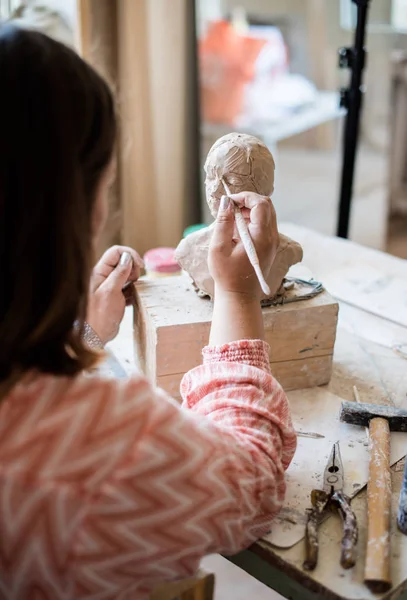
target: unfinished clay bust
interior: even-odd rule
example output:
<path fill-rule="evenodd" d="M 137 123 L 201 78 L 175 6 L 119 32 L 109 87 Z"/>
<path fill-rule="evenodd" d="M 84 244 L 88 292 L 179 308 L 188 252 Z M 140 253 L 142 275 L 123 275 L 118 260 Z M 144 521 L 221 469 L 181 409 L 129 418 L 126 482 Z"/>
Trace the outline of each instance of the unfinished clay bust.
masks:
<path fill-rule="evenodd" d="M 253 191 L 264 196 L 271 196 L 274 188 L 274 160 L 268 148 L 257 138 L 244 134 L 232 133 L 222 137 L 214 144 L 209 152 L 204 168 L 206 173 L 205 185 L 206 189 L 206 197 L 212 216 L 216 218 L 221 197 L 225 192 L 221 179 L 223 178 L 232 192 Z M 209 273 L 207 263 L 208 251 L 213 229 L 212 225 L 190 235 L 181 241 L 176 251 L 176 259 L 184 270 L 191 276 L 200 293 L 214 298 L 214 282 Z M 267 280 L 271 293 L 270 297 L 274 297 L 277 293 L 289 268 L 302 260 L 302 248 L 298 243 L 280 233 L 280 242 L 276 257 Z"/>

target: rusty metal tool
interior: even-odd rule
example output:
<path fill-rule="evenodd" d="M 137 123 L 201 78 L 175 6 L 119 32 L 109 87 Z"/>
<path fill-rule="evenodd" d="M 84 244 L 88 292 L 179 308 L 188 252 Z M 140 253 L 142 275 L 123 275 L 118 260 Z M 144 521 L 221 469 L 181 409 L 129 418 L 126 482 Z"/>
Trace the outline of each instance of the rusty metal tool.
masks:
<path fill-rule="evenodd" d="M 323 485 L 323 490 L 312 490 L 311 497 L 312 508 L 307 510 L 306 537 L 306 558 L 303 564 L 304 570 L 314 570 L 318 561 L 318 527 L 331 510 L 335 510 L 339 513 L 343 521 L 343 532 L 340 563 L 345 570 L 354 566 L 356 561 L 356 546 L 358 538 L 358 530 L 356 518 L 350 504 L 350 499 L 343 493 L 344 479 L 343 463 L 341 459 L 339 442 L 336 442 L 333 447 L 324 472 Z"/>

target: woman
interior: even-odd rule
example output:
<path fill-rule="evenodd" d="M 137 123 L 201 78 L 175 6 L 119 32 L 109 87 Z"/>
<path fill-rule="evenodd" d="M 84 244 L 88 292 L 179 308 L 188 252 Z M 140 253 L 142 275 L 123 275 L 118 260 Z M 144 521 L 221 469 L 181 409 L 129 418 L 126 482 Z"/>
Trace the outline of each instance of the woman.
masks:
<path fill-rule="evenodd" d="M 115 336 L 124 311 L 123 285 L 139 276 L 140 258 L 131 248 L 116 247 L 106 252 L 91 274 L 93 248 L 107 218 L 107 193 L 114 176 L 113 154 L 116 126 L 112 96 L 105 82 L 71 50 L 39 33 L 0 26 L 0 262 L 2 269 L 0 310 L 0 598 L 19 599 L 146 598 L 156 583 L 192 575 L 203 555 L 214 552 L 234 553 L 267 531 L 285 493 L 284 474 L 296 447 L 286 396 L 271 375 L 259 301 L 260 289 L 240 242 L 234 240 L 233 212 L 226 199 L 221 207 L 208 260 L 217 291 L 209 345 L 203 352 L 203 365 L 186 374 L 182 383 L 183 407 L 141 377 L 118 381 L 83 376 L 101 358 L 98 348 Z M 277 235 L 275 216 L 270 200 L 252 193 L 235 196 L 235 200 L 250 210 L 250 228 L 265 274 L 269 271 L 274 257 Z"/>

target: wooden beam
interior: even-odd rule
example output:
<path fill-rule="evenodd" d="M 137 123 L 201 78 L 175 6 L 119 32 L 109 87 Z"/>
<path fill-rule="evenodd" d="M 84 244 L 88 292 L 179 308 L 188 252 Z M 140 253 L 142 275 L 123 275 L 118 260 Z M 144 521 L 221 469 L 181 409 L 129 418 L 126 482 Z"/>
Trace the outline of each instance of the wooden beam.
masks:
<path fill-rule="evenodd" d="M 155 185 L 155 163 L 152 137 L 152 112 L 150 90 L 150 76 L 148 48 L 148 32 L 147 28 L 148 8 L 146 0 L 121 0 L 118 4 L 118 27 L 120 34 L 118 41 L 119 71 L 119 87 L 120 91 L 119 104 L 121 119 L 121 128 L 120 145 L 121 161 L 119 171 L 121 186 L 122 212 L 122 242 L 135 248 L 142 253 L 157 242 L 157 195 Z M 161 99 L 165 105 L 165 96 Z"/>
<path fill-rule="evenodd" d="M 327 24 L 329 7 L 327 7 L 326 0 L 307 0 L 305 4 L 306 6 L 306 22 L 311 70 L 311 77 L 313 82 L 319 90 L 329 90 L 335 87 L 335 78 L 336 74 L 335 69 L 335 58 L 332 54 L 328 40 Z M 308 137 L 312 136 L 318 149 L 331 150 L 334 146 L 336 125 L 331 123 L 317 126 L 311 133 L 307 133 Z"/>
<path fill-rule="evenodd" d="M 176 246 L 182 236 L 186 202 L 194 202 L 193 198 L 186 199 L 187 167 L 188 152 L 187 145 L 187 108 L 188 104 L 187 93 L 188 78 L 187 67 L 187 4 L 189 0 L 148 0 L 149 53 L 150 61 L 151 102 L 152 117 L 151 129 L 155 166 L 155 186 L 157 209 L 157 240 L 160 245 Z"/>
<path fill-rule="evenodd" d="M 90 13 L 89 15 L 90 7 L 90 0 L 76 0 L 77 12 L 76 45 L 80 55 L 85 58 L 90 54 L 89 50 L 90 42 Z"/>
<path fill-rule="evenodd" d="M 120 107 L 122 124 L 121 147 L 121 183 L 123 219 L 123 242 L 143 252 L 156 245 L 176 246 L 181 237 L 185 221 L 187 166 L 187 61 L 187 0 L 175 0 L 170 3 L 166 0 L 121 0 L 118 4 L 118 31 Z"/>
<path fill-rule="evenodd" d="M 188 0 L 119 0 L 78 0 L 79 40 L 80 52 L 111 84 L 117 92 L 118 110 L 120 117 L 120 130 L 118 146 L 118 189 L 112 203 L 111 216 L 102 246 L 118 242 L 115 238 L 119 230 L 121 243 L 134 247 L 141 253 L 157 245 L 177 246 L 186 222 L 187 203 L 196 201 L 188 175 L 191 171 L 189 147 L 193 144 L 188 133 L 192 113 L 189 109 L 188 87 L 191 71 L 188 61 Z"/>
<path fill-rule="evenodd" d="M 78 30 L 78 49 L 81 56 L 93 66 L 107 81 L 115 95 L 117 91 L 117 72 L 118 68 L 117 43 L 118 32 L 117 27 L 116 0 L 77 0 Z M 99 256 L 110 246 L 120 242 L 121 223 L 122 219 L 120 201 L 120 181 L 118 177 L 111 191 L 109 201 L 109 220 L 98 244 L 97 255 Z M 119 147 L 116 156 L 118 163 L 120 163 Z"/>

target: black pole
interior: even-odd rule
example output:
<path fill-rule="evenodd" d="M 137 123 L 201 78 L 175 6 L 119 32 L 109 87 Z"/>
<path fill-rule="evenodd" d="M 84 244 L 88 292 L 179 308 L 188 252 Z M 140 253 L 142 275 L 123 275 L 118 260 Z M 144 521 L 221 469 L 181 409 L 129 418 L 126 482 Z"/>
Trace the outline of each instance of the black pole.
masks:
<path fill-rule="evenodd" d="M 347 238 L 348 234 L 354 176 L 356 153 L 358 141 L 360 115 L 362 103 L 362 75 L 365 64 L 365 58 L 366 52 L 364 46 L 366 24 L 369 0 L 352 0 L 357 6 L 357 21 L 353 48 L 340 48 L 339 53 L 339 67 L 351 69 L 351 76 L 350 87 L 341 90 L 341 106 L 347 108 L 343 141 L 343 157 L 337 235 L 338 237 Z"/>
<path fill-rule="evenodd" d="M 186 196 L 190 199 L 185 212 L 184 226 L 201 222 L 202 215 L 201 188 L 201 167 L 200 134 L 201 124 L 200 113 L 199 73 L 197 21 L 196 6 L 196 0 L 187 3 L 187 48 L 188 46 L 187 61 L 188 84 L 187 91 L 188 121 L 187 136 L 186 142 L 189 149 L 188 152 L 186 168 L 187 179 L 186 184 L 187 193 Z"/>

